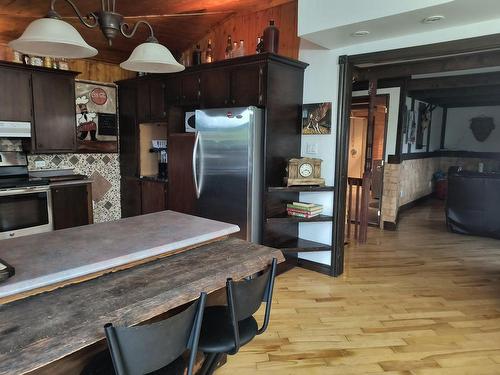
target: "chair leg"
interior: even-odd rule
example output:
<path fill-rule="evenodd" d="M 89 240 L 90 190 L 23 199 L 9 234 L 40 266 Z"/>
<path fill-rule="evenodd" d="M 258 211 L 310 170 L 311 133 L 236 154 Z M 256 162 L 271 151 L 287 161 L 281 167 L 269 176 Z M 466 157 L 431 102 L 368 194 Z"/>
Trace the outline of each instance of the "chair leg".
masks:
<path fill-rule="evenodd" d="M 220 360 L 224 354 L 225 353 L 215 353 L 215 357 L 214 358 L 210 364 L 210 366 L 207 370 L 207 373 L 204 375 L 213 375 L 213 374 L 217 368 L 217 364 L 218 365 Z"/>
<path fill-rule="evenodd" d="M 210 369 L 212 364 L 216 358 L 218 353 L 206 353 L 205 355 L 206 357 L 201 368 L 198 373 L 200 375 L 207 375 L 209 370 Z"/>

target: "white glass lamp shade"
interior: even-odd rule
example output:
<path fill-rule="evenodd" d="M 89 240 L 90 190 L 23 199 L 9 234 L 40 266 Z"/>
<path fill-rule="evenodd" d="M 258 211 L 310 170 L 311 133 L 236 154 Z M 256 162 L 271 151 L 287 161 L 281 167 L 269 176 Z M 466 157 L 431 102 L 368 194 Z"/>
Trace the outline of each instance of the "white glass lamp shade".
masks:
<path fill-rule="evenodd" d="M 169 50 L 164 46 L 158 43 L 152 42 L 146 42 L 137 46 L 133 51 L 128 59 L 119 65 L 124 69 L 137 72 L 156 73 L 170 73 L 179 72 L 185 69 L 184 66 L 177 62 Z"/>
<path fill-rule="evenodd" d="M 75 28 L 67 22 L 58 19 L 50 18 L 41 18 L 30 23 L 22 35 L 17 39 L 10 42 L 9 47 L 22 53 L 30 55 L 64 58 L 85 58 L 94 56 L 99 52 L 94 48 L 87 44 Z"/>

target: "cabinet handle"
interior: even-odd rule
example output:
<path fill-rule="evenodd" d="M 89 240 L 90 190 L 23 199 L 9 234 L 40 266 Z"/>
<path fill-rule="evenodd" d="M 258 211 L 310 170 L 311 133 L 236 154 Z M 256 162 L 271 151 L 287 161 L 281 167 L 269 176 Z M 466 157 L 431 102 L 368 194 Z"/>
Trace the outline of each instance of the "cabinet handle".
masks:
<path fill-rule="evenodd" d="M 233 103 L 231 104 L 233 104 L 237 103 L 236 102 L 235 98 L 234 100 L 233 98 L 231 102 Z"/>
<path fill-rule="evenodd" d="M 228 100 L 226 98 L 224 101 L 224 104 L 228 105 L 226 104 L 228 104 Z"/>
<path fill-rule="evenodd" d="M 164 111 L 162 114 L 163 117 L 166 117 L 167 113 Z"/>

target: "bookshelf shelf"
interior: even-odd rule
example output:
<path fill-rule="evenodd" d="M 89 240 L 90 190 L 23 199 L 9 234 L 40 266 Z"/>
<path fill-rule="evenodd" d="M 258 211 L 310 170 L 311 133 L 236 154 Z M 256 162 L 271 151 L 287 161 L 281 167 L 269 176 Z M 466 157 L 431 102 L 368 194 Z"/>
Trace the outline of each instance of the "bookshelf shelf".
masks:
<path fill-rule="evenodd" d="M 275 243 L 275 247 L 280 249 L 284 253 L 314 252 L 331 251 L 331 246 L 313 241 L 297 238 L 288 238 Z"/>
<path fill-rule="evenodd" d="M 334 191 L 334 187 L 332 186 L 292 186 L 290 187 L 268 187 L 268 191 L 269 193 L 290 192 L 327 192 Z"/>
<path fill-rule="evenodd" d="M 319 215 L 312 218 L 304 218 L 300 217 L 290 216 L 286 213 L 281 214 L 273 216 L 267 218 L 267 222 L 269 223 L 276 222 L 290 223 L 309 222 L 329 222 L 333 221 L 333 217 L 328 215 Z"/>

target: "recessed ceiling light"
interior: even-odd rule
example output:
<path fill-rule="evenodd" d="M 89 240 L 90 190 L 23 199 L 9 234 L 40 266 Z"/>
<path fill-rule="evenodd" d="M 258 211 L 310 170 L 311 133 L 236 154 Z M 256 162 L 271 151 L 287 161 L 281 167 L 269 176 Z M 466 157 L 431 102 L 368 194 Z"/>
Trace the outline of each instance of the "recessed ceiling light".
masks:
<path fill-rule="evenodd" d="M 370 31 L 364 30 L 359 30 L 354 32 L 350 35 L 353 37 L 362 37 L 366 36 L 370 34 Z"/>
<path fill-rule="evenodd" d="M 422 20 L 422 23 L 427 24 L 429 24 L 441 21 L 445 19 L 446 18 L 442 15 L 435 15 L 427 17 Z"/>

